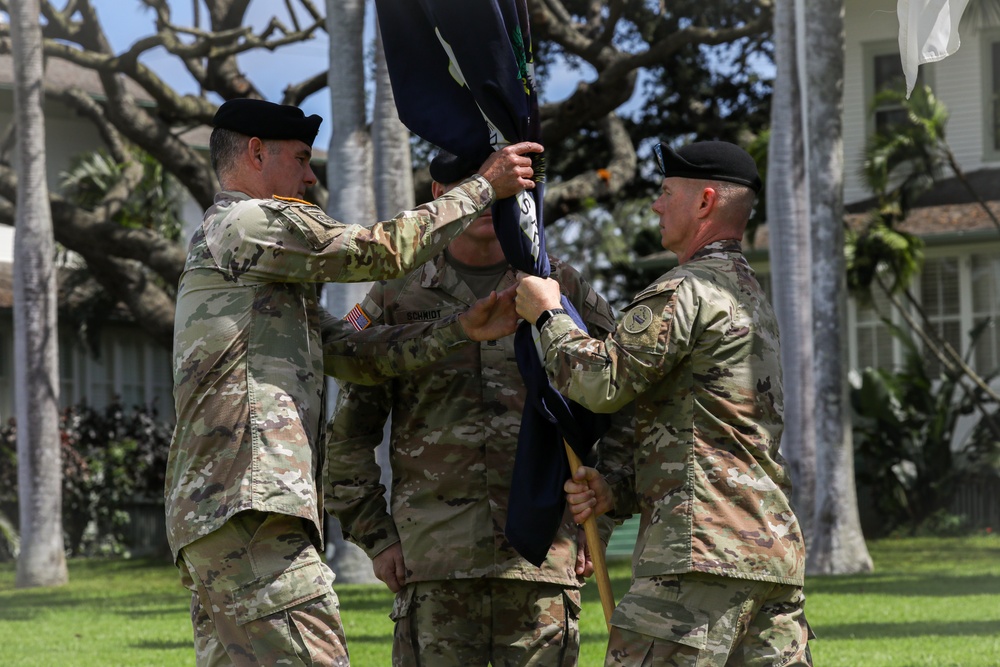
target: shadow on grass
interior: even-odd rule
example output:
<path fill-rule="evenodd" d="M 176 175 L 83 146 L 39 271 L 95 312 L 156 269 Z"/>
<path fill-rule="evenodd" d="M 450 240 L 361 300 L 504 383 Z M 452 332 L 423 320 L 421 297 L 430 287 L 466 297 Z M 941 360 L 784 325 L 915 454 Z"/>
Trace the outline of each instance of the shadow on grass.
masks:
<path fill-rule="evenodd" d="M 165 606 L 153 609 L 143 609 L 125 608 L 117 610 L 114 613 L 130 618 L 143 617 L 149 618 L 159 616 L 174 616 L 178 614 L 189 614 L 190 610 L 189 605 L 185 604 L 175 605 Z"/>
<path fill-rule="evenodd" d="M 145 640 L 130 645 L 131 648 L 150 650 L 168 650 L 191 649 L 193 654 L 193 641 L 174 641 L 152 640 Z"/>
<path fill-rule="evenodd" d="M 384 609 L 386 617 L 391 612 L 395 595 L 382 584 L 346 584 L 338 586 L 335 582 L 334 589 L 339 599 L 342 615 L 353 612 L 370 611 L 377 612 Z"/>
<path fill-rule="evenodd" d="M 0 621 L 30 621 L 52 609 L 70 609 L 78 607 L 97 609 L 107 609 L 112 613 L 128 616 L 175 614 L 188 614 L 190 609 L 184 604 L 179 603 L 176 595 L 132 595 L 111 599 L 101 596 L 87 596 L 55 590 L 56 591 L 35 591 L 30 595 L 18 595 L 0 599 Z M 155 605 L 157 609 L 145 609 Z"/>
<path fill-rule="evenodd" d="M 826 625 L 818 625 L 813 628 L 819 640 L 870 639 L 943 636 L 995 636 L 1000 630 L 1000 621 L 964 621 L 956 622 L 934 621 L 916 621 L 901 623 L 869 623 Z"/>
<path fill-rule="evenodd" d="M 993 595 L 1000 594 L 1000 575 L 976 575 L 960 576 L 943 574 L 909 575 L 876 574 L 865 576 L 837 577 L 811 577 L 806 580 L 806 595 L 812 593 L 846 595 L 888 595 L 908 597 L 920 596 L 943 597 L 955 597 L 977 595 Z"/>

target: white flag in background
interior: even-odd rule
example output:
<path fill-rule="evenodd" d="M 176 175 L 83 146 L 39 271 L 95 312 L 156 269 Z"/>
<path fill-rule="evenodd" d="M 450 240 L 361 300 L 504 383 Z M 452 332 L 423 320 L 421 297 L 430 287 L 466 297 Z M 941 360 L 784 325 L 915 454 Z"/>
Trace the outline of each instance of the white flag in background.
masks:
<path fill-rule="evenodd" d="M 897 11 L 899 26 L 898 42 L 906 85 L 906 94 L 908 98 L 915 84 L 919 65 L 941 60 L 958 50 L 960 43 L 958 28 L 960 19 L 969 0 L 897 0 Z"/>

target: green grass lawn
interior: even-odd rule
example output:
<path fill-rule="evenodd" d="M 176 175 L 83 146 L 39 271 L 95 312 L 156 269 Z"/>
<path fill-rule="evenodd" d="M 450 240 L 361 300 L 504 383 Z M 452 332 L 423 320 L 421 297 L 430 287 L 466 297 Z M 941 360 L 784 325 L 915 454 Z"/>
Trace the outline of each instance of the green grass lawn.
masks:
<path fill-rule="evenodd" d="M 807 614 L 819 639 L 812 643 L 816 667 L 943 666 L 983 667 L 1000 665 L 1000 537 L 994 536 L 885 540 L 869 544 L 877 572 L 863 576 L 812 578 L 807 582 Z M 174 567 L 160 562 L 87 560 L 70 562 L 70 585 L 56 589 L 17 590 L 13 587 L 14 569 L 11 563 L 0 564 L 0 664 L 4 667 L 120 667 L 193 665 L 187 594 L 179 585 Z M 392 596 L 381 586 L 337 586 L 353 664 L 359 667 L 389 666 L 392 625 L 387 616 Z M 581 632 L 583 638 L 580 665 L 601 665 L 607 636 L 595 585 L 585 588 Z M 618 597 L 628 588 L 628 562 L 616 559 L 612 564 L 612 584 Z"/>

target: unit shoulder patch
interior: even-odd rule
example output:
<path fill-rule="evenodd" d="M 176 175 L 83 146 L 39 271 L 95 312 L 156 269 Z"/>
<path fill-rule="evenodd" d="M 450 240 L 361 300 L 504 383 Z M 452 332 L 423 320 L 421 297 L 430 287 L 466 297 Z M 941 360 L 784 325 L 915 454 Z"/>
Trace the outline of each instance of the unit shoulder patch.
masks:
<path fill-rule="evenodd" d="M 646 330 L 653 323 L 653 313 L 649 306 L 641 304 L 628 312 L 624 319 L 623 326 L 626 331 L 631 334 L 637 334 Z"/>

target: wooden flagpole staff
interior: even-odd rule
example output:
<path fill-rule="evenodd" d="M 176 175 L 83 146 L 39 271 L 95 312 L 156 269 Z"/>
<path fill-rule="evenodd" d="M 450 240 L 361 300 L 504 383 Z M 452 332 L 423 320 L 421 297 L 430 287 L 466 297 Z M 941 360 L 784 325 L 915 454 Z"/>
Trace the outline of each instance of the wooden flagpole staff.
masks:
<path fill-rule="evenodd" d="M 592 513 L 584 522 L 583 526 L 585 533 L 588 549 L 594 566 L 594 572 L 607 626 L 610 633 L 611 616 L 615 607 L 614 594 L 612 588 L 596 521 L 596 515 Z M 564 440 L 564 444 L 572 476 L 583 464 L 568 442 Z"/>

